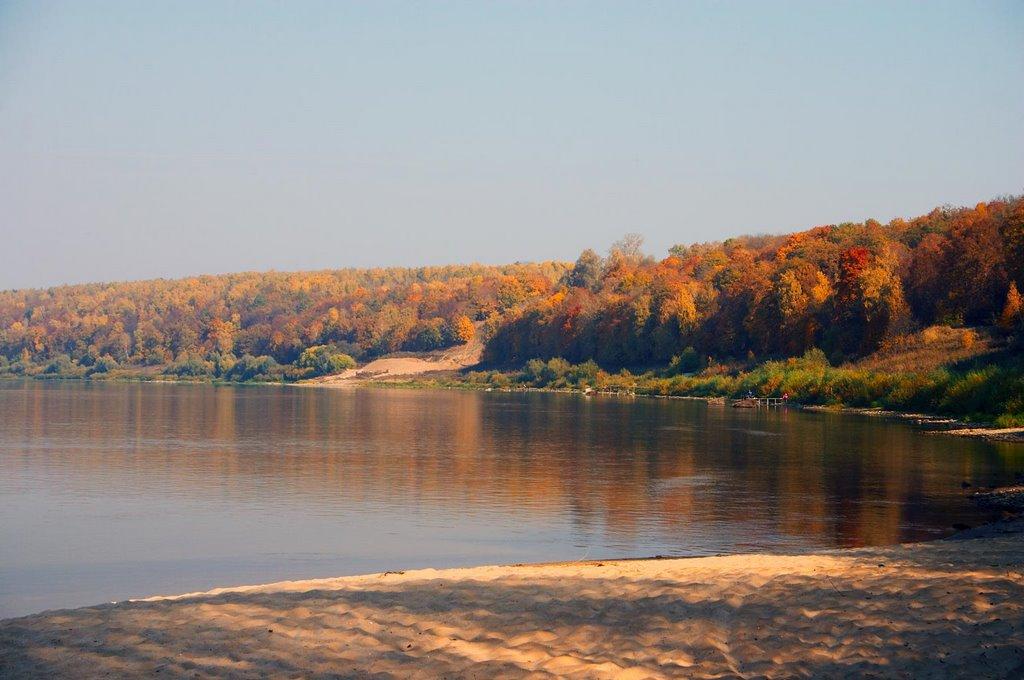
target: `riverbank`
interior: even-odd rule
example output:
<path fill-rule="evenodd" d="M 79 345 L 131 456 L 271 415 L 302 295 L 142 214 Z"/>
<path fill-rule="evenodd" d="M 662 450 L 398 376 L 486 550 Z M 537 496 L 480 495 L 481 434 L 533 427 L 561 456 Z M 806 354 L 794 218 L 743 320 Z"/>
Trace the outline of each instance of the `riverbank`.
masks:
<path fill-rule="evenodd" d="M 832 367 L 821 351 L 810 351 L 802 357 L 767 361 L 756 365 L 708 366 L 699 370 L 682 358 L 663 368 L 650 368 L 636 373 L 624 369 L 611 374 L 592 361 L 574 365 L 558 357 L 544 361 L 532 358 L 518 371 L 470 370 L 444 375 L 372 375 L 373 381 L 408 386 L 426 386 L 496 390 L 533 390 L 618 394 L 664 398 L 704 398 L 708 401 L 749 397 L 785 401 L 808 409 L 908 419 L 935 429 L 956 430 L 958 435 L 994 438 L 1009 441 L 1024 440 L 1024 364 L 1019 356 L 1007 348 L 990 350 L 955 365 L 926 365 L 910 368 L 904 362 L 919 355 L 905 352 L 896 356 L 873 356 L 861 363 Z"/>
<path fill-rule="evenodd" d="M 932 414 L 895 411 L 878 408 L 862 408 L 839 406 L 824 406 L 809 405 L 799 407 L 810 412 L 839 413 L 850 415 L 859 415 L 904 421 L 908 421 L 916 425 L 932 428 L 925 431 L 928 433 L 962 437 L 985 439 L 991 441 L 1024 442 L 1024 427 L 1013 427 L 1001 428 L 989 423 L 970 422 Z"/>
<path fill-rule="evenodd" d="M 484 383 L 462 380 L 452 376 L 432 378 L 413 378 L 402 376 L 365 376 L 358 379 L 334 383 L 302 382 L 295 385 L 313 387 L 351 387 L 368 386 L 397 389 L 449 389 L 508 393 L 525 392 L 573 394 L 591 397 L 600 396 L 696 401 L 719 405 L 729 405 L 732 401 L 724 396 L 703 396 L 668 394 L 655 394 L 622 389 L 609 390 L 568 387 L 529 387 L 523 386 L 495 388 Z M 783 408 L 791 408 L 817 413 L 828 413 L 863 416 L 902 421 L 924 428 L 924 433 L 946 435 L 1015 443 L 1024 443 L 1024 427 L 1000 428 L 991 423 L 960 420 L 956 418 L 928 413 L 897 411 L 877 407 L 869 408 L 838 405 L 824 405 L 802 404 L 788 399 Z"/>
<path fill-rule="evenodd" d="M 63 381 L 94 381 L 108 383 L 151 383 L 173 385 L 266 386 L 337 389 L 341 388 L 374 387 L 398 389 L 455 389 L 472 391 L 529 392 L 614 396 L 623 397 L 699 401 L 714 404 L 728 404 L 727 397 L 720 395 L 710 396 L 652 393 L 621 386 L 614 389 L 597 389 L 568 386 L 558 387 L 509 386 L 496 387 L 486 382 L 467 380 L 461 372 L 451 369 L 438 369 L 425 361 L 402 364 L 404 372 L 368 371 L 364 368 L 350 370 L 338 375 L 293 382 L 271 381 L 234 381 L 204 378 L 189 379 L 159 375 L 120 375 L 97 378 L 36 376 L 28 377 L 0 376 L 0 381 L 32 380 Z M 858 407 L 835 404 L 830 405 L 802 404 L 795 400 L 789 400 L 786 407 L 815 412 L 865 416 L 904 421 L 926 428 L 927 433 L 1024 444 L 1024 427 L 997 427 L 994 423 L 963 420 L 938 414 L 892 410 L 879 407 Z"/>
<path fill-rule="evenodd" d="M 969 674 L 975 677 L 1019 677 L 1024 671 L 1024 534 L 1017 522 L 987 526 L 959 540 L 799 555 L 752 554 L 690 559 L 657 559 L 425 570 L 245 587 L 52 612 L 0 622 L 0 675 L 6 678 L 339 676 L 344 677 L 744 677 L 940 677 Z"/>

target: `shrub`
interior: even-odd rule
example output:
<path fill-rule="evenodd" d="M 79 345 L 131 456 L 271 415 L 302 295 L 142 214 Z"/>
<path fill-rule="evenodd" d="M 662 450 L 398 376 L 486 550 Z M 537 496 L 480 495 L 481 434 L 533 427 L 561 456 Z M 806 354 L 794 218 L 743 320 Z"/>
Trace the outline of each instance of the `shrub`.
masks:
<path fill-rule="evenodd" d="M 542 384 L 543 374 L 546 368 L 545 362 L 539 359 L 530 359 L 524 366 L 518 377 L 520 383 L 531 383 L 539 386 Z"/>
<path fill-rule="evenodd" d="M 216 353 L 211 356 L 214 374 L 218 377 L 226 377 L 237 361 L 234 355 L 230 353 Z"/>
<path fill-rule="evenodd" d="M 67 354 L 60 354 L 53 358 L 46 366 L 43 372 L 48 375 L 71 375 L 76 373 L 77 366 Z"/>
<path fill-rule="evenodd" d="M 214 367 L 213 363 L 201 359 L 197 357 L 185 356 L 166 368 L 163 372 L 167 375 L 172 375 L 180 377 L 202 377 L 214 375 Z"/>
<path fill-rule="evenodd" d="M 15 375 L 27 375 L 33 372 L 33 365 L 29 362 L 20 360 L 14 362 L 9 365 L 8 370 L 9 373 Z"/>
<path fill-rule="evenodd" d="M 264 355 L 256 357 L 246 354 L 239 359 L 225 375 L 228 379 L 241 382 L 253 380 L 265 380 L 278 377 L 280 373 L 280 366 L 272 357 Z"/>
<path fill-rule="evenodd" d="M 557 357 L 551 359 L 546 363 L 541 371 L 542 384 L 553 384 L 563 379 L 571 368 L 571 364 L 563 358 Z"/>
<path fill-rule="evenodd" d="M 406 350 L 419 351 L 429 351 L 441 348 L 448 344 L 443 319 L 439 318 L 433 318 L 422 322 L 412 331 L 413 335 L 403 346 Z"/>
<path fill-rule="evenodd" d="M 598 364 L 591 359 L 586 362 L 572 366 L 567 373 L 567 379 L 573 384 L 580 387 L 594 387 L 598 384 L 601 372 Z"/>
<path fill-rule="evenodd" d="M 118 368 L 119 366 L 118 362 L 109 354 L 105 354 L 94 360 L 86 374 L 88 375 L 101 374 L 107 373 Z"/>
<path fill-rule="evenodd" d="M 812 347 L 805 351 L 800 360 L 801 364 L 807 367 L 822 368 L 826 368 L 830 367 L 830 363 L 825 352 L 818 348 Z"/>
<path fill-rule="evenodd" d="M 334 347 L 327 345 L 317 345 L 304 350 L 296 363 L 297 367 L 306 369 L 309 375 L 317 376 L 337 373 L 356 366 L 356 362 L 351 356 L 337 351 Z"/>
<path fill-rule="evenodd" d="M 668 372 L 669 375 L 677 375 L 687 373 L 693 373 L 700 370 L 702 362 L 700 357 L 696 351 L 692 346 L 688 346 L 680 354 L 673 357 L 670 362 Z"/>

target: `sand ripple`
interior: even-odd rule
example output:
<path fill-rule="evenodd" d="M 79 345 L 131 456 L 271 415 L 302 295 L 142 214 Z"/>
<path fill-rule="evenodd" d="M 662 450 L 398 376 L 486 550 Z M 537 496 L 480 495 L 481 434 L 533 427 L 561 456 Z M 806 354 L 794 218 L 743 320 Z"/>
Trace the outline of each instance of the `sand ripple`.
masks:
<path fill-rule="evenodd" d="M 563 677 L 597 678 L 840 677 L 1024 677 L 1024 536 L 1012 535 L 907 546 L 795 556 L 746 555 L 685 560 L 618 561 L 414 572 L 255 586 L 48 613 L 0 622 L 0 677 L 378 678 Z"/>

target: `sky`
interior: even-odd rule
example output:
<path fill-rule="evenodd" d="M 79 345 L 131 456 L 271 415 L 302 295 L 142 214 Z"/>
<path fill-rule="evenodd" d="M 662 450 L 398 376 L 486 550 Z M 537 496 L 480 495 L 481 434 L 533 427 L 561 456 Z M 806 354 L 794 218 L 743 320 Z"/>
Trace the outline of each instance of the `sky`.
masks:
<path fill-rule="evenodd" d="M 645 235 L 647 252 L 661 256 L 672 244 L 716 240 L 739 234 L 794 231 L 821 224 L 920 215 L 941 204 L 966 205 L 1024 191 L 1024 2 L 436 2 L 0 1 L 0 289 L 240 271 L 574 259 L 584 247 L 604 250 L 627 231 Z"/>

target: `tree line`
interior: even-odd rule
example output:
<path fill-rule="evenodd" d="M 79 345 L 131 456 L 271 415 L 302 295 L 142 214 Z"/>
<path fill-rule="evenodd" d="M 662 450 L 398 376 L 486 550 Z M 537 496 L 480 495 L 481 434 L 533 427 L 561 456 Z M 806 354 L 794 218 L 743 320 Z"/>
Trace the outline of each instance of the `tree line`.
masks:
<path fill-rule="evenodd" d="M 516 311 L 534 299 L 548 296 L 568 265 L 548 262 L 502 266 L 479 265 L 283 273 L 247 273 L 178 279 L 80 285 L 0 292 L 0 367 L 14 373 L 42 366 L 55 373 L 67 373 L 76 366 L 87 372 L 106 372 L 116 367 L 167 366 L 169 371 L 181 376 L 215 374 L 232 379 L 266 372 L 281 364 L 322 372 L 348 365 L 342 354 L 361 360 L 392 352 L 433 350 L 467 342 L 477 333 L 490 334 Z"/>
<path fill-rule="evenodd" d="M 823 226 L 782 236 L 748 236 L 717 242 L 675 247 L 660 261 L 641 254 L 639 237 L 630 237 L 612 247 L 606 258 L 586 249 L 551 294 L 532 300 L 501 325 L 486 346 L 486 358 L 494 365 L 520 365 L 531 359 L 564 358 L 575 364 L 592 359 L 605 368 L 657 366 L 671 362 L 795 357 L 819 347 L 834 364 L 869 354 L 892 338 L 929 325 L 1017 325 L 1021 319 L 1019 290 L 1024 284 L 1024 200 L 1018 197 L 977 204 L 974 208 L 938 208 L 921 217 L 882 224 L 874 220 Z"/>
<path fill-rule="evenodd" d="M 915 219 L 828 225 L 786 235 L 743 236 L 719 242 L 674 246 L 663 260 L 645 256 L 639 236 L 627 236 L 603 256 L 586 249 L 574 263 L 545 262 L 533 264 L 253 273 L 0 291 L 0 372 L 105 373 L 120 367 L 161 366 L 177 376 L 214 375 L 234 380 L 281 374 L 281 365 L 295 368 L 294 377 L 331 372 L 389 352 L 437 350 L 478 338 L 485 342 L 485 361 L 496 366 L 523 366 L 530 360 L 564 359 L 576 365 L 591 361 L 604 368 L 670 366 L 679 374 L 719 361 L 800 357 L 819 348 L 833 364 L 872 353 L 889 339 L 935 323 L 951 326 L 1000 324 L 1009 330 L 1022 322 L 1020 290 L 1024 285 L 1024 199 L 1017 197 L 981 203 L 972 208 L 939 208 Z"/>

